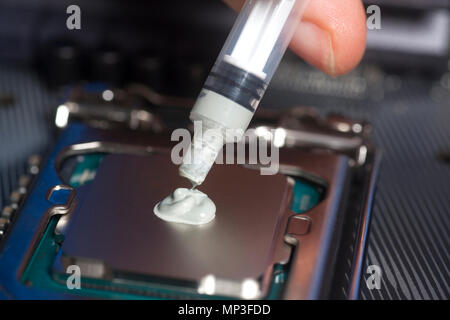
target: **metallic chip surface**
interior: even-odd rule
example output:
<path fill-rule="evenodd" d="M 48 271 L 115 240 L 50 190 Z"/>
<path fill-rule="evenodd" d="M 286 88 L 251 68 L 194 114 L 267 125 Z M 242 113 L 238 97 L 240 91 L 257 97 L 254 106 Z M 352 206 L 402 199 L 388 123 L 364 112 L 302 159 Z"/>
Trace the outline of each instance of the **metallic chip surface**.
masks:
<path fill-rule="evenodd" d="M 108 271 L 145 276 L 198 282 L 208 274 L 235 281 L 241 281 L 246 278 L 256 279 L 263 276 L 273 263 L 276 247 L 284 227 L 279 225 L 288 211 L 292 186 L 287 177 L 281 174 L 262 176 L 259 170 L 245 168 L 239 165 L 215 165 L 205 183 L 198 188 L 213 200 L 217 207 L 216 218 L 206 225 L 198 226 L 166 222 L 155 216 L 153 210 L 154 205 L 178 187 L 189 187 L 188 181 L 178 176 L 178 168 L 171 161 L 168 154 L 140 155 L 110 154 L 105 157 L 92 184 L 77 189 L 77 206 L 71 217 L 62 247 L 62 257 L 92 261 L 92 266 L 102 264 Z M 285 253 L 282 260 L 289 260 Z"/>

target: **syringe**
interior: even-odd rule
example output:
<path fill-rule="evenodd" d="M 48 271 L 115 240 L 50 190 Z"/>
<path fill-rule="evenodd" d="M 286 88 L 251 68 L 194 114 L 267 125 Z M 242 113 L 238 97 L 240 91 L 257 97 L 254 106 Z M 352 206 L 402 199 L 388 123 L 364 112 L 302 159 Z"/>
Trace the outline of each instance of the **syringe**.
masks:
<path fill-rule="evenodd" d="M 309 0 L 247 0 L 240 13 L 204 85 L 190 114 L 190 120 L 202 122 L 202 135 L 193 137 L 190 156 L 185 155 L 179 170 L 180 175 L 189 179 L 194 186 L 202 183 L 210 170 L 218 154 L 225 143 L 239 140 L 247 128 L 252 117 L 291 39 L 295 29 L 301 18 Z M 210 134 L 212 128 L 216 134 Z"/>

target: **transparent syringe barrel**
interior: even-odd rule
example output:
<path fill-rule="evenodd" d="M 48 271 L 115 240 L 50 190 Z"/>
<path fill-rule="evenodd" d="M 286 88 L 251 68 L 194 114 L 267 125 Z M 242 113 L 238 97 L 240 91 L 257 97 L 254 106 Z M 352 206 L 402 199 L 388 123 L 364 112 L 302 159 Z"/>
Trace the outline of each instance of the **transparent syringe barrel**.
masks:
<path fill-rule="evenodd" d="M 223 61 L 230 63 L 251 73 L 260 78 L 268 85 L 291 39 L 297 25 L 301 18 L 309 0 L 247 0 L 240 13 L 232 29 L 216 62 L 217 66 Z"/>
<path fill-rule="evenodd" d="M 204 89 L 214 92 L 231 100 L 253 113 L 259 104 L 272 77 L 276 70 L 309 1 L 310 0 L 247 0 L 238 17 L 205 83 Z"/>
<path fill-rule="evenodd" d="M 233 142 L 234 137 L 241 136 L 247 128 L 284 53 L 300 20 L 309 0 L 247 0 L 238 17 L 216 61 L 190 114 L 190 120 L 202 122 L 203 132 L 200 139 L 193 139 L 191 146 L 191 153 L 194 157 L 184 157 L 179 170 L 181 176 L 188 178 L 195 185 L 200 185 L 204 180 L 222 147 L 225 142 Z M 207 129 L 214 129 L 219 131 L 218 135 L 206 136 Z"/>

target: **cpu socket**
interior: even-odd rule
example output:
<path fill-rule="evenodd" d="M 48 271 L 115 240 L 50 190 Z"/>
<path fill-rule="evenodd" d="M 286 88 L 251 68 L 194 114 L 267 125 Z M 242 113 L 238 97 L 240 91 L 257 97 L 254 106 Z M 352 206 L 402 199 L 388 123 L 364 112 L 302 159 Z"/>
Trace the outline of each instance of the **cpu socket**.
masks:
<path fill-rule="evenodd" d="M 20 259 L 11 260 L 5 266 L 19 275 L 18 282 L 7 283 L 5 288 L 21 297 L 32 297 L 35 292 L 53 297 L 152 298 L 316 299 L 333 297 L 343 287 L 350 297 L 357 295 L 369 222 L 371 200 L 379 157 L 362 130 L 362 125 L 343 118 L 324 119 L 316 115 L 295 113 L 281 119 L 274 127 L 273 122 L 262 125 L 257 118 L 255 132 L 273 129 L 283 130 L 284 144 L 279 150 L 279 173 L 272 175 L 261 175 L 258 165 L 215 165 L 200 190 L 206 193 L 217 205 L 216 219 L 206 225 L 196 226 L 166 222 L 156 217 L 153 212 L 154 205 L 178 187 L 190 187 L 187 180 L 179 177 L 177 167 L 171 160 L 170 153 L 173 146 L 167 133 L 136 132 L 122 129 L 95 128 L 82 122 L 72 121 L 64 130 L 37 181 L 8 240 L 19 237 L 21 230 L 28 230 L 29 238 L 25 241 L 12 241 L 3 248 L 13 250 Z M 80 270 L 81 290 L 69 290 L 67 284 L 74 266 Z M 349 128 L 358 127 L 362 133 L 341 132 L 344 124 Z"/>

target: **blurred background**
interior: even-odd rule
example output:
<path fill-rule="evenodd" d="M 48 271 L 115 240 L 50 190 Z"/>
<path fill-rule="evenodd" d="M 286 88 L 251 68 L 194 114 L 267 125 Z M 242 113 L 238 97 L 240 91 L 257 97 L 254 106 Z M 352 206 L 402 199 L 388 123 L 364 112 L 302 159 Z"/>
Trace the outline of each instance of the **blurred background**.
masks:
<path fill-rule="evenodd" d="M 375 198 L 366 265 L 379 265 L 383 271 L 381 290 L 370 290 L 362 284 L 360 295 L 361 299 L 448 299 L 450 278 L 448 269 L 450 217 L 450 16 L 447 0 L 364 0 L 365 6 L 378 5 L 381 10 L 381 30 L 368 30 L 367 51 L 359 67 L 346 76 L 331 78 L 316 70 L 291 53 L 286 54 L 259 108 L 286 108 L 298 105 L 315 107 L 321 113 L 336 112 L 370 121 L 374 129 L 374 140 L 383 152 L 382 166 Z M 100 83 L 112 88 L 120 88 L 136 83 L 171 96 L 195 98 L 199 91 L 237 15 L 219 0 L 172 1 L 87 0 L 83 1 L 47 0 L 0 0 L 0 208 L 9 202 L 11 192 L 17 188 L 18 179 L 27 169 L 27 160 L 31 154 L 44 155 L 52 146 L 57 136 L 53 120 L 56 106 L 67 97 L 67 89 L 78 83 Z M 66 7 L 76 3 L 81 9 L 81 30 L 67 30 L 66 25 Z"/>

